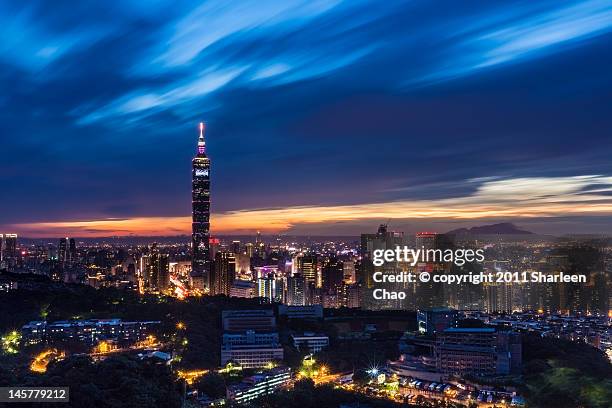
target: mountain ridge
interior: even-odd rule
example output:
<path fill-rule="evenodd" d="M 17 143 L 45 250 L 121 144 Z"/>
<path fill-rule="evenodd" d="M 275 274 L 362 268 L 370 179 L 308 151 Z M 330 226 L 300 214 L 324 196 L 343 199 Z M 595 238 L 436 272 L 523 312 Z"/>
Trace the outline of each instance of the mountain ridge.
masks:
<path fill-rule="evenodd" d="M 447 234 L 461 235 L 466 234 L 470 234 L 474 235 L 483 234 L 510 235 L 533 235 L 534 233 L 526 230 L 522 230 L 512 223 L 504 222 L 506 223 L 499 223 L 486 225 L 476 226 L 469 228 L 461 228 L 457 229 L 447 232 Z"/>

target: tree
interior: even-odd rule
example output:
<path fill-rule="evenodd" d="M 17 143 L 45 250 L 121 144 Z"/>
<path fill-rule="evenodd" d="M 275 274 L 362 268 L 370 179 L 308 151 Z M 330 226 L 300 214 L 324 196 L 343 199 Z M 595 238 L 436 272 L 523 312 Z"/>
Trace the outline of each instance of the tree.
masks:
<path fill-rule="evenodd" d="M 219 374 L 214 372 L 210 372 L 205 375 L 201 377 L 194 383 L 194 387 L 200 392 L 205 394 L 212 399 L 220 398 L 225 397 L 226 393 L 226 386 L 225 379 Z"/>
<path fill-rule="evenodd" d="M 70 402 L 71 406 L 82 408 L 117 408 L 158 407 L 179 408 L 181 404 L 181 394 L 173 376 L 167 366 L 124 356 L 112 356 L 96 364 L 89 357 L 72 357 L 54 364 L 50 364 L 46 373 L 37 379 L 37 386 L 66 386 L 70 388 Z"/>

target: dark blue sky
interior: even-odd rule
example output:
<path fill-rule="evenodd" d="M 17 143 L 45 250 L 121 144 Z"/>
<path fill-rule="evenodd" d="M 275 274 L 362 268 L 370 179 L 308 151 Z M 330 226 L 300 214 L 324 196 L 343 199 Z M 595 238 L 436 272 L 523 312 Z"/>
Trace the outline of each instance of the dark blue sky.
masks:
<path fill-rule="evenodd" d="M 251 231 L 264 222 L 279 223 L 270 230 L 321 233 L 356 233 L 388 217 L 401 229 L 437 228 L 511 220 L 540 232 L 610 232 L 612 225 L 612 1 L 400 2 L 260 0 L 256 1 L 126 1 L 109 6 L 105 1 L 1 2 L 0 7 L 0 231 L 35 235 L 108 233 L 76 222 L 138 218 L 140 227 L 161 217 L 184 217 L 190 214 L 190 160 L 195 151 L 198 121 L 207 121 L 207 146 L 213 165 L 213 206 L 219 231 Z"/>

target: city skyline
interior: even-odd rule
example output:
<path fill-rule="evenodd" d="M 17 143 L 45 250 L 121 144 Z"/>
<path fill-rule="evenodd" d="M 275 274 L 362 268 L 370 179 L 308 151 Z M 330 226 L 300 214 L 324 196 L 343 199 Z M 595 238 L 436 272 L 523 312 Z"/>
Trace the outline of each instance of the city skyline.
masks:
<path fill-rule="evenodd" d="M 435 2 L 352 0 L 131 0 L 120 2 L 0 1 L 0 311 L 0 402 L 50 403 L 81 408 L 297 407 L 612 408 L 612 0 Z"/>
<path fill-rule="evenodd" d="M 183 235 L 191 232 L 189 168 L 196 124 L 205 119 L 210 131 L 206 147 L 215 161 L 211 228 L 213 235 L 268 233 L 327 235 L 357 235 L 389 220 L 394 229 L 412 233 L 424 229 L 444 232 L 457 228 L 508 221 L 541 234 L 609 233 L 612 223 L 612 175 L 609 103 L 612 59 L 607 51 L 612 29 L 612 7 L 604 1 L 451 5 L 452 19 L 440 18 L 434 5 L 396 4 L 373 7 L 373 3 L 329 1 L 306 3 L 295 1 L 222 5 L 216 3 L 119 7 L 112 11 L 36 3 L 23 8 L 18 2 L 0 7 L 3 35 L 0 78 L 4 91 L 0 124 L 3 197 L 0 201 L 0 231 L 30 237 L 142 235 Z"/>

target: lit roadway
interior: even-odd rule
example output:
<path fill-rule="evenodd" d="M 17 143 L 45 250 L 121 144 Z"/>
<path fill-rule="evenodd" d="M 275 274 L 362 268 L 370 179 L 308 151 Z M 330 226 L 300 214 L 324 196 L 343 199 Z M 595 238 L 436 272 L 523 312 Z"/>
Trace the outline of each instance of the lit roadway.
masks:
<path fill-rule="evenodd" d="M 476 403 L 478 407 L 487 408 L 491 408 L 494 406 L 499 407 L 509 405 L 504 403 L 499 402 L 495 403 L 481 402 L 474 400 L 462 400 L 438 393 L 437 394 L 432 392 L 406 387 L 400 387 L 399 392 L 404 396 L 411 394 L 416 396 L 421 395 L 426 399 L 443 400 L 447 400 L 456 403 L 460 404 L 467 405 L 471 403 Z M 411 403 L 415 403 L 412 400 Z"/>
<path fill-rule="evenodd" d="M 312 378 L 316 386 L 317 385 L 329 383 L 335 382 L 340 378 L 340 374 L 327 374 L 329 375 L 317 376 L 313 378 Z"/>
<path fill-rule="evenodd" d="M 144 344 L 140 346 L 134 346 L 126 348 L 118 348 L 103 352 L 93 352 L 87 354 L 93 358 L 99 358 L 108 356 L 113 354 L 117 354 L 144 350 L 149 349 L 160 349 L 166 347 L 168 343 L 157 342 L 159 343 Z"/>
<path fill-rule="evenodd" d="M 427 391 L 406 387 L 400 387 L 397 394 L 401 396 L 401 398 L 393 398 L 391 395 L 387 394 L 383 391 L 381 395 L 374 395 L 366 393 L 366 387 L 350 385 L 341 387 L 347 390 L 360 393 L 370 397 L 389 400 L 397 402 L 404 402 L 404 397 L 410 394 L 417 396 L 419 395 L 428 400 L 444 400 L 463 405 L 468 405 L 471 403 L 475 403 L 480 408 L 488 408 L 509 406 L 508 404 L 499 402 L 495 403 L 481 402 L 474 400 L 462 400 L 438 393 L 437 394 Z M 418 405 L 414 398 L 409 403 L 414 405 Z"/>

